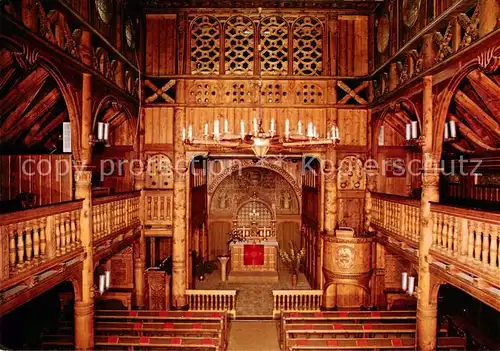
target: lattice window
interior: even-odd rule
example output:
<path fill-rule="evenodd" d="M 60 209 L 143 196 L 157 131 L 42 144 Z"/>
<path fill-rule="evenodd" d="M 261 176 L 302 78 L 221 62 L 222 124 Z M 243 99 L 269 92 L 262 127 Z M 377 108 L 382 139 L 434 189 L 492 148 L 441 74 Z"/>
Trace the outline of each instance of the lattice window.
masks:
<path fill-rule="evenodd" d="M 272 215 L 268 207 L 264 203 L 257 201 L 251 201 L 242 206 L 238 213 L 237 217 L 237 221 L 238 227 L 250 227 L 254 223 L 259 227 L 271 227 Z"/>
<path fill-rule="evenodd" d="M 220 25 L 216 18 L 209 16 L 202 16 L 193 20 L 191 26 L 191 70 L 192 74 L 218 74 L 220 69 L 219 67 L 220 53 Z"/>
<path fill-rule="evenodd" d="M 268 17 L 261 21 L 260 42 L 262 48 L 261 55 L 261 70 L 263 75 L 286 75 L 288 72 L 288 24 L 282 17 Z"/>
<path fill-rule="evenodd" d="M 322 42 L 323 30 L 321 22 L 315 18 L 311 17 L 300 17 L 295 23 L 293 27 L 293 56 L 294 74 L 299 75 L 321 75 L 322 67 Z"/>
<path fill-rule="evenodd" d="M 253 74 L 254 50 L 254 27 L 252 22 L 249 18 L 240 16 L 230 18 L 226 24 L 225 33 L 225 68 L 226 74 L 245 75 L 245 74 L 249 75 Z"/>

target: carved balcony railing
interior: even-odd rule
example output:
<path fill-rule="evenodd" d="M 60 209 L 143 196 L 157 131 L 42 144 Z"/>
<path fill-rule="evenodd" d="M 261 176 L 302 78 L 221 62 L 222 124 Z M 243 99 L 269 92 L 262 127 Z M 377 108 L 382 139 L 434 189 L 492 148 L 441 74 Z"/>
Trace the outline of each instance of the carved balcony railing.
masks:
<path fill-rule="evenodd" d="M 93 200 L 93 237 L 94 243 L 98 243 L 103 240 L 134 228 L 140 224 L 139 210 L 140 202 L 140 191 L 134 191 L 126 193 L 97 198 Z"/>
<path fill-rule="evenodd" d="M 13 26 L 13 31 L 18 29 L 26 33 L 30 33 L 43 40 L 53 47 L 57 48 L 67 55 L 68 60 L 64 62 L 70 65 L 84 67 L 102 78 L 109 86 L 117 88 L 135 99 L 138 97 L 138 69 L 82 17 L 63 1 L 44 2 L 35 0 L 32 5 L 20 1 L 16 3 L 10 3 L 0 6 L 0 12 L 8 14 L 7 19 Z M 90 31 L 90 40 L 84 43 L 83 36 L 83 31 Z M 48 48 L 49 53 L 52 48 Z"/>
<path fill-rule="evenodd" d="M 482 278 L 496 286 L 500 286 L 500 252 L 499 248 L 500 238 L 500 214 L 496 212 L 481 211 L 431 203 L 431 215 L 433 226 L 433 232 L 431 254 L 440 260 L 454 266 L 458 269 L 467 273 L 471 273 L 477 277 Z"/>
<path fill-rule="evenodd" d="M 236 318 L 236 290 L 185 290 L 189 301 L 189 309 L 199 311 L 226 311 L 231 318 Z"/>
<path fill-rule="evenodd" d="M 372 223 L 374 227 L 391 233 L 398 237 L 403 239 L 414 246 L 418 246 L 420 231 L 420 200 L 401 196 L 376 193 L 372 193 Z"/>
<path fill-rule="evenodd" d="M 53 266 L 70 260 L 82 252 L 80 237 L 80 214 L 82 207 L 82 201 L 73 201 L 0 215 L 1 260 L 0 265 L 0 290 L 6 289 L 23 280 L 49 269 Z"/>
<path fill-rule="evenodd" d="M 320 311 L 323 293 L 323 290 L 273 290 L 273 297 L 274 301 L 273 306 L 273 317 L 279 317 L 281 311 Z"/>

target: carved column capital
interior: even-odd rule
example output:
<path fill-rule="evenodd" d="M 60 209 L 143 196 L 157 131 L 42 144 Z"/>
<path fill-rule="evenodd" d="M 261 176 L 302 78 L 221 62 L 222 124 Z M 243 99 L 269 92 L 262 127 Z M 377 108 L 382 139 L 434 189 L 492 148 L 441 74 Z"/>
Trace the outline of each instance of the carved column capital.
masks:
<path fill-rule="evenodd" d="M 74 178 L 76 186 L 81 187 L 86 186 L 90 187 L 91 185 L 92 173 L 91 171 L 83 170 L 75 170 L 74 173 Z"/>

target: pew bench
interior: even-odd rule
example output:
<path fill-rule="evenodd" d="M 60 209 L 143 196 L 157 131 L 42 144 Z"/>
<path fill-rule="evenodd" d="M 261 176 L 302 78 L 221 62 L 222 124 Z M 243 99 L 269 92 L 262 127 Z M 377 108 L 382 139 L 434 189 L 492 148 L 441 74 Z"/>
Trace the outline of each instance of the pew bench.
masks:
<path fill-rule="evenodd" d="M 284 350 L 288 351 L 299 350 L 328 350 L 332 351 L 337 350 L 401 350 L 410 349 L 415 350 L 415 338 L 372 338 L 370 339 L 290 339 L 288 347 Z M 464 338 L 458 337 L 444 337 L 437 339 L 437 350 L 452 350 L 456 351 L 461 350 L 466 350 L 466 342 Z"/>
<path fill-rule="evenodd" d="M 384 323 L 414 323 L 416 319 L 416 311 L 329 311 L 327 312 L 282 312 L 280 322 L 280 342 L 283 342 L 285 336 L 284 332 L 287 325 L 300 324 L 326 324 L 331 326 L 334 323 L 347 323 L 351 324 L 360 323 L 375 323 L 379 324 Z"/>
<path fill-rule="evenodd" d="M 412 323 L 406 324 L 384 324 L 299 324 L 285 325 L 284 337 L 286 349 L 288 340 L 316 337 L 320 337 L 324 339 L 349 338 L 388 338 L 390 337 L 399 338 L 403 336 L 408 337 L 414 337 L 416 330 L 416 325 Z"/>
<path fill-rule="evenodd" d="M 201 337 L 148 337 L 126 336 L 95 336 L 95 346 L 96 350 L 124 350 L 128 351 L 135 350 L 176 350 L 211 351 L 221 351 L 225 349 L 220 340 L 215 338 Z"/>
<path fill-rule="evenodd" d="M 126 322 L 97 322 L 95 325 L 95 331 L 96 335 L 117 335 L 140 336 L 165 336 L 169 335 L 174 336 L 200 336 L 224 339 L 224 331 L 222 326 L 216 322 L 193 323 L 181 322 L 171 322 L 159 323 L 155 322 L 151 323 L 145 322 L 134 323 Z"/>

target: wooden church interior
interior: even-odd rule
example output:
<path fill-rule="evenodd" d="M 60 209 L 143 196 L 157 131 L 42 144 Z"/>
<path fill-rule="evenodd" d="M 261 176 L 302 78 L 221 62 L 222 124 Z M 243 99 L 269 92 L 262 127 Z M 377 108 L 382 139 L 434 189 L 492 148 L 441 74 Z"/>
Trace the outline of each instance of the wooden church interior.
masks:
<path fill-rule="evenodd" d="M 500 3 L 496 0 L 245 0 L 8 0 L 0 2 L 0 343 L 2 349 L 121 350 L 500 350 Z M 289 271 L 281 256 L 291 247 L 304 258 Z M 268 347 L 255 325 L 274 335 Z"/>

